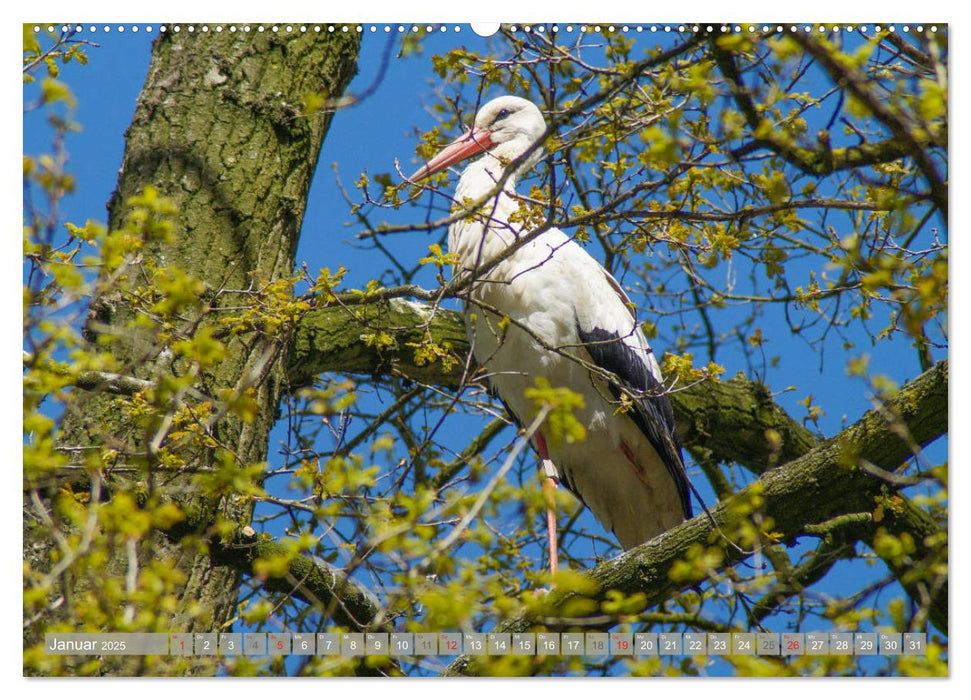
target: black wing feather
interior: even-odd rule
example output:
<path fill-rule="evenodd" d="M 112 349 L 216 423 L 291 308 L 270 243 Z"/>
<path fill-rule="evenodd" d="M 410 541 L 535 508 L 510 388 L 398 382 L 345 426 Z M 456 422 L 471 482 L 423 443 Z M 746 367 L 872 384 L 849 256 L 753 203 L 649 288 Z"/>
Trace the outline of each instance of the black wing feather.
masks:
<path fill-rule="evenodd" d="M 577 319 L 576 326 L 579 337 L 595 364 L 617 376 L 623 385 L 610 382 L 611 393 L 619 399 L 623 389 L 635 395 L 634 410 L 630 415 L 640 431 L 646 436 L 662 460 L 678 491 L 683 513 L 686 519 L 692 517 L 689 486 L 675 425 L 673 410 L 669 399 L 663 392 L 663 387 L 636 352 L 615 333 L 596 327 L 588 331 L 583 329 Z"/>

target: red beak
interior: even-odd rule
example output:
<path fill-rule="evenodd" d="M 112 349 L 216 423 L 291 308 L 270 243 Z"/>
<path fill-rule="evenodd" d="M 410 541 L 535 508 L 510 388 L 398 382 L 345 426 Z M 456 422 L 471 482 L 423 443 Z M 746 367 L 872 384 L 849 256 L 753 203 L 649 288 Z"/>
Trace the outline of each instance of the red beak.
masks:
<path fill-rule="evenodd" d="M 436 173 L 454 164 L 485 151 L 492 147 L 489 131 L 473 128 L 447 146 L 432 159 L 411 176 L 408 181 L 415 183 Z"/>

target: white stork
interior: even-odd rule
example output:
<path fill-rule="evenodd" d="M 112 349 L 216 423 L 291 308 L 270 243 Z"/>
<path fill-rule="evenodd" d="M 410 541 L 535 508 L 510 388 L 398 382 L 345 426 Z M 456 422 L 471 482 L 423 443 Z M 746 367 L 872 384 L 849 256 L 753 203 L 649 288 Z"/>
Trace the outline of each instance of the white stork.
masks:
<path fill-rule="evenodd" d="M 521 426 L 529 425 L 537 409 L 524 393 L 542 376 L 554 387 L 566 387 L 582 396 L 586 405 L 575 413 L 586 429 L 586 440 L 570 444 L 545 439 L 543 425 L 533 434 L 533 444 L 540 457 L 548 497 L 560 481 L 588 507 L 604 527 L 613 532 L 625 550 L 640 544 L 691 516 L 689 488 L 669 399 L 664 395 L 659 365 L 634 316 L 632 304 L 619 284 L 589 253 L 558 229 L 550 227 L 474 281 L 466 311 L 477 319 L 468 323 L 474 356 L 488 370 L 491 386 Z M 508 175 L 504 171 L 546 135 L 546 122 L 537 106 L 521 97 L 503 96 L 480 107 L 472 128 L 410 177 L 413 183 L 473 156 L 484 155 L 467 166 L 460 178 L 454 201 L 462 205 L 485 199 L 506 175 L 503 188 L 479 208 L 480 217 L 458 219 L 449 229 L 449 251 L 457 255 L 456 272 L 480 269 L 530 233 L 509 218 L 520 208 L 515 192 L 517 177 L 540 161 L 542 151 L 537 147 Z M 547 517 L 551 570 L 555 575 L 557 563 L 556 524 L 551 507 Z M 512 319 L 504 332 L 499 332 L 497 312 Z M 622 396 L 628 397 L 628 410 L 621 410 Z"/>

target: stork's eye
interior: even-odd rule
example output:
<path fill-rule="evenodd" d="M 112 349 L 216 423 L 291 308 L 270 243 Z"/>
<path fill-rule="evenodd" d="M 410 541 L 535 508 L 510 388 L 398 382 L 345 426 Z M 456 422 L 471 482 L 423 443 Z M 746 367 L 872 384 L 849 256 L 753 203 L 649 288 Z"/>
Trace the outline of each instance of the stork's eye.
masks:
<path fill-rule="evenodd" d="M 497 114 L 495 119 L 494 122 L 502 119 L 506 117 L 511 113 L 508 109 L 501 109 Z"/>

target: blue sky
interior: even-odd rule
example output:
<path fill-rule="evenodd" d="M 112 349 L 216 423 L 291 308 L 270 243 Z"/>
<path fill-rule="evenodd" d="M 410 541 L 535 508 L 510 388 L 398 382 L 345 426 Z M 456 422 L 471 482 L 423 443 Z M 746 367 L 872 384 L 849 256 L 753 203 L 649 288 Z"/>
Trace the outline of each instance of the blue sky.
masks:
<path fill-rule="evenodd" d="M 311 271 L 342 264 L 349 269 L 348 285 L 361 286 L 388 266 L 387 260 L 355 237 L 362 229 L 350 214 L 336 181 L 338 176 L 352 197 L 360 197 L 352 185 L 361 173 L 394 173 L 395 158 L 407 173 L 413 166 L 418 133 L 435 125 L 434 117 L 425 110 L 436 78 L 430 69 L 430 55 L 460 44 L 472 49 L 484 47 L 484 40 L 474 35 L 465 24 L 461 33 L 455 33 L 450 25 L 446 34 L 433 33 L 422 56 L 397 60 L 392 56 L 375 92 L 357 105 L 336 115 L 320 156 L 310 195 L 296 262 L 306 262 Z M 143 24 L 141 32 L 84 33 L 83 37 L 100 45 L 89 49 L 91 60 L 88 66 L 67 65 L 61 75 L 78 97 L 77 118 L 84 130 L 69 138 L 70 168 L 77 175 L 78 192 L 64 201 L 64 220 L 80 223 L 89 218 L 106 221 L 105 206 L 113 190 L 124 147 L 124 135 L 148 66 L 151 37 L 158 33 L 146 34 Z M 820 357 L 801 340 L 789 341 L 773 329 L 771 318 L 766 324 L 773 339 L 766 352 L 783 356 L 779 370 L 768 375 L 774 391 L 795 385 L 798 391 L 783 394 L 778 400 L 795 416 L 805 416 L 805 408 L 795 403 L 811 392 L 828 415 L 819 424 L 826 435 L 838 431 L 844 419 L 852 421 L 870 407 L 860 380 L 847 381 L 842 369 L 845 358 L 829 349 L 823 372 L 816 375 Z M 850 354 L 871 353 L 873 369 L 903 381 L 919 373 L 915 353 L 898 344 L 885 344 L 870 350 L 859 336 L 860 346 Z M 358 73 L 349 90 L 361 94 L 376 84 L 386 44 L 382 24 L 374 34 L 366 30 Z M 426 254 L 428 244 L 438 241 L 438 234 L 384 236 L 382 243 L 403 261 L 413 263 Z M 49 134 L 40 119 L 27 119 L 24 125 L 24 152 L 40 153 L 48 147 Z M 729 350 L 719 357 L 729 376 L 747 369 L 741 357 Z M 399 212 L 375 213 L 373 218 L 405 223 L 417 214 L 413 208 Z M 429 271 L 417 280 L 431 287 L 435 282 Z M 656 42 L 646 34 L 637 37 L 648 45 Z"/>
<path fill-rule="evenodd" d="M 322 150 L 310 196 L 297 258 L 298 265 L 305 261 L 312 271 L 341 263 L 350 269 L 348 283 L 360 287 L 379 272 L 381 259 L 354 238 L 360 228 L 344 225 L 352 218 L 335 182 L 333 163 L 337 163 L 345 187 L 354 194 L 353 183 L 361 172 L 393 172 L 393 159 L 398 158 L 406 172 L 410 171 L 418 129 L 429 129 L 435 121 L 423 108 L 431 93 L 430 55 L 460 43 L 474 49 L 484 43 L 463 25 L 463 32 L 456 34 L 451 29 L 428 40 L 423 57 L 391 61 L 375 93 L 356 107 L 337 114 Z M 79 191 L 65 201 L 64 220 L 80 223 L 89 218 L 106 221 L 105 205 L 113 190 L 124 147 L 124 132 L 130 121 L 148 67 L 151 35 L 100 31 L 87 37 L 101 46 L 89 49 L 90 64 L 84 67 L 70 66 L 61 74 L 79 101 L 76 117 L 84 131 L 69 138 L 70 167 L 78 177 Z M 803 342 L 774 337 L 772 350 L 785 356 L 780 370 L 769 378 L 776 390 L 794 383 L 800 390 L 780 396 L 778 400 L 796 417 L 805 413 L 795 402 L 811 392 L 827 413 L 820 425 L 827 436 L 839 431 L 844 418 L 851 423 L 870 407 L 860 380 L 847 380 L 839 356 L 828 359 L 823 372 L 817 373 L 818 357 Z M 872 369 L 886 372 L 901 382 L 918 374 L 915 353 L 900 344 L 891 344 L 873 353 Z M 385 41 L 382 23 L 377 33 L 366 32 L 358 75 L 351 86 L 351 92 L 360 92 L 371 86 L 379 72 Z M 416 261 L 437 238 L 419 234 L 412 237 L 395 236 L 384 242 L 404 260 Z M 31 154 L 47 150 L 49 134 L 37 118 L 24 122 L 24 151 Z M 729 353 L 719 359 L 730 376 L 746 367 Z M 858 572 L 850 571 L 846 583 L 852 583 Z M 417 281 L 433 286 L 430 275 Z"/>

